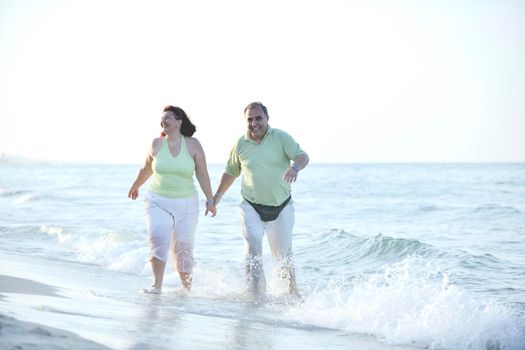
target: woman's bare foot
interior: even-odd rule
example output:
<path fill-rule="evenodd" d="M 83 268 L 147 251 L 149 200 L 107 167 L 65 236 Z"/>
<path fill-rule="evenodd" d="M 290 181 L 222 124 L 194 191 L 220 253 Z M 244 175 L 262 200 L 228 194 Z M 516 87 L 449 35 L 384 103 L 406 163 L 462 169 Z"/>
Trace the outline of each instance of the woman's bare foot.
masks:
<path fill-rule="evenodd" d="M 161 288 L 153 287 L 149 288 L 146 288 L 142 289 L 142 292 L 146 294 L 161 294 Z"/>

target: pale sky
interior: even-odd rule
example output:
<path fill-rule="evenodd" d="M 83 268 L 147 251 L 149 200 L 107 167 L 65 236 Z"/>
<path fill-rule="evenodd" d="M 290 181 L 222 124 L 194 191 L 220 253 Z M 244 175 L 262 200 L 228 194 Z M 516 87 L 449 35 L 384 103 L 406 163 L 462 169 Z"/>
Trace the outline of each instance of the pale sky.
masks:
<path fill-rule="evenodd" d="M 288 131 L 309 154 L 312 162 L 434 162 L 525 161 L 525 1 L 500 0 L 400 1 L 305 0 L 299 1 L 225 1 L 0 0 L 0 154 L 51 160 L 97 161 L 141 164 L 151 140 L 159 134 L 162 109 L 167 103 L 182 107 L 198 127 L 196 136 L 203 144 L 209 163 L 224 163 L 234 142 L 245 131 L 243 108 L 251 101 L 262 101 L 269 109 L 270 125 Z"/>

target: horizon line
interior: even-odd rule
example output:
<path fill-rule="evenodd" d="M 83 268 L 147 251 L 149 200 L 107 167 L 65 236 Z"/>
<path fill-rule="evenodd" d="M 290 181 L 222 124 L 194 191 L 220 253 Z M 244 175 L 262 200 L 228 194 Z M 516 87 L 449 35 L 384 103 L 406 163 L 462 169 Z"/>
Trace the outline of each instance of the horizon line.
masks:
<path fill-rule="evenodd" d="M 499 160 L 477 161 L 451 160 L 447 161 L 417 160 L 410 161 L 402 160 L 397 161 L 314 161 L 310 161 L 309 165 L 346 165 L 350 164 L 361 165 L 416 165 L 420 164 L 423 165 L 427 164 L 430 165 L 434 164 L 438 165 L 451 164 L 521 164 L 525 163 L 525 160 Z M 0 155 L 0 164 L 12 163 L 13 164 L 23 164 L 36 163 L 72 165 L 91 165 L 140 166 L 142 162 L 114 162 L 102 160 L 69 160 L 47 159 L 30 158 L 22 156 L 15 156 L 2 153 Z M 218 166 L 226 164 L 226 161 L 222 162 L 209 162 L 207 166 Z"/>

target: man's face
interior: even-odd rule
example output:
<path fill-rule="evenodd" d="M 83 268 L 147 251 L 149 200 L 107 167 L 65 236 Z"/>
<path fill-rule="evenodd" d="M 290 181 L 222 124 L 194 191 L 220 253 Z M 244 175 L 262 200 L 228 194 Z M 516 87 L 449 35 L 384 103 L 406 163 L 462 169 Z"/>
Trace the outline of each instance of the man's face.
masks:
<path fill-rule="evenodd" d="M 248 131 L 251 138 L 255 140 L 261 140 L 265 134 L 268 128 L 268 116 L 264 112 L 262 108 L 257 106 L 246 111 L 245 116 L 247 123 Z"/>

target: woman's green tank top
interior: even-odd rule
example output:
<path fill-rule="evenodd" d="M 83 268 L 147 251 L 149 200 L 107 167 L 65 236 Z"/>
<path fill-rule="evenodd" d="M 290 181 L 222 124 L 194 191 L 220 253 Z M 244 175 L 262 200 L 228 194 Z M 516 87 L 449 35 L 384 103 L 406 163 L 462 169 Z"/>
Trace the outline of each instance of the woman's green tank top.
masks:
<path fill-rule="evenodd" d="M 153 173 L 150 185 L 150 190 L 155 193 L 170 198 L 182 198 L 189 197 L 197 193 L 193 180 L 193 176 L 195 169 L 195 163 L 188 151 L 186 145 L 185 137 L 181 135 L 181 148 L 179 153 L 175 158 L 172 154 L 169 149 L 167 137 L 163 141 L 161 148 L 158 153 L 154 158 L 152 164 Z"/>

